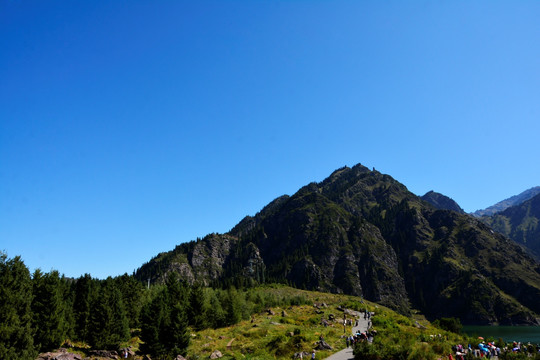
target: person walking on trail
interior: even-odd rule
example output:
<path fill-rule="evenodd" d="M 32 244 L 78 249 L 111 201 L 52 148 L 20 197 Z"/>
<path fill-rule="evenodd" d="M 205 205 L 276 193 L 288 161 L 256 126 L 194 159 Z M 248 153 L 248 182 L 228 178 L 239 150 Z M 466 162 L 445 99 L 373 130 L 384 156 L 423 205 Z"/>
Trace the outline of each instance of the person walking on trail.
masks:
<path fill-rule="evenodd" d="M 315 358 L 315 350 L 313 350 L 311 355 L 311 359 L 314 360 Z"/>

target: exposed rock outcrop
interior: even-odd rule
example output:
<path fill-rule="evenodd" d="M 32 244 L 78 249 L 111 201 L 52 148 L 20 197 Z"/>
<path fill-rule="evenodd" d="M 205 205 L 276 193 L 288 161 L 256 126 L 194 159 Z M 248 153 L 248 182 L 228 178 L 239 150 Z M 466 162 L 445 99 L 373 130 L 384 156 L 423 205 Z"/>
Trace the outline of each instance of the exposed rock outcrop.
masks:
<path fill-rule="evenodd" d="M 39 354 L 36 360 L 83 360 L 81 356 L 80 355 L 69 352 L 65 349 L 62 348 L 55 351 Z"/>

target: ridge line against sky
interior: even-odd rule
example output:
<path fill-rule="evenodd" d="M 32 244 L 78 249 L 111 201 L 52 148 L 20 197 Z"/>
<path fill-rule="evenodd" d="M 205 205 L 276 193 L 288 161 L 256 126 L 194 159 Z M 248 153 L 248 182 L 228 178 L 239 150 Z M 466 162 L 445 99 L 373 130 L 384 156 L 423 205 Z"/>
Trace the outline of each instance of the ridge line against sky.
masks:
<path fill-rule="evenodd" d="M 88 273 L 98 277 L 129 273 L 158 253 L 212 232 L 226 232 L 247 215 L 252 215 L 279 195 L 290 194 L 312 181 L 321 181 L 340 166 L 360 163 L 391 176 L 419 196 L 432 189 L 454 199 L 467 213 L 481 209 L 540 184 L 538 135 L 540 131 L 540 26 L 540 1 L 423 2 L 215 1 L 182 2 L 98 1 L 87 2 L 0 1 L 0 248 L 11 256 L 20 255 L 30 268 L 56 269 L 70 277 Z"/>

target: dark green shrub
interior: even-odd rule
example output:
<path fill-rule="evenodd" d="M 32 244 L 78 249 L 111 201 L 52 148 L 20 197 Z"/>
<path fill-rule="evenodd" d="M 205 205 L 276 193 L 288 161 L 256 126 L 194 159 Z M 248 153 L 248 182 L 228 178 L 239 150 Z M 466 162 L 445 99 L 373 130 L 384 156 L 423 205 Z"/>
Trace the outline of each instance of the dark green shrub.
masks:
<path fill-rule="evenodd" d="M 452 318 L 454 317 L 450 318 L 444 318 L 438 319 L 433 322 L 433 325 L 447 331 L 453 332 L 457 334 L 461 333 L 462 326 L 461 321 L 457 318 Z"/>

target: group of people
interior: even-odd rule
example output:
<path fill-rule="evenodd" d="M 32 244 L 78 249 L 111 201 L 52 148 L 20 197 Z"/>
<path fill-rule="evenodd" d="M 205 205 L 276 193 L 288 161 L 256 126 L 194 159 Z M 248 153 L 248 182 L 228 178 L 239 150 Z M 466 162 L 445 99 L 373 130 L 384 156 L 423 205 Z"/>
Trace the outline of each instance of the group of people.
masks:
<path fill-rule="evenodd" d="M 357 332 L 353 335 L 347 336 L 346 341 L 347 347 L 353 347 L 358 343 L 366 341 L 372 344 L 374 336 L 378 333 L 375 329 L 370 331 L 362 332 Z"/>
<path fill-rule="evenodd" d="M 534 345 L 530 343 L 524 344 L 520 342 L 515 342 L 515 340 L 512 344 L 512 352 L 521 352 L 536 353 L 540 354 L 540 344 L 538 344 Z"/>
<path fill-rule="evenodd" d="M 366 310 L 363 315 L 364 319 L 368 321 L 367 331 L 362 332 L 358 330 L 353 334 L 346 337 L 346 343 L 347 347 L 354 347 L 358 343 L 366 341 L 372 344 L 374 336 L 377 334 L 377 331 L 373 329 L 370 330 L 371 326 L 371 320 L 372 313 Z M 358 320 L 355 321 L 355 326 L 358 326 Z"/>
<path fill-rule="evenodd" d="M 515 353 L 520 352 L 532 354 L 536 353 L 540 354 L 540 345 L 524 344 L 520 342 L 514 342 L 503 348 L 502 349 L 494 343 L 481 341 L 476 348 L 473 348 L 470 343 L 466 349 L 460 344 L 454 346 L 456 360 L 464 360 L 465 355 L 469 353 L 473 354 L 475 357 L 484 358 L 482 357 L 491 358 L 489 359 L 501 356 L 501 352 L 513 352 Z M 448 357 L 450 360 L 454 360 L 454 359 L 451 353 Z"/>

